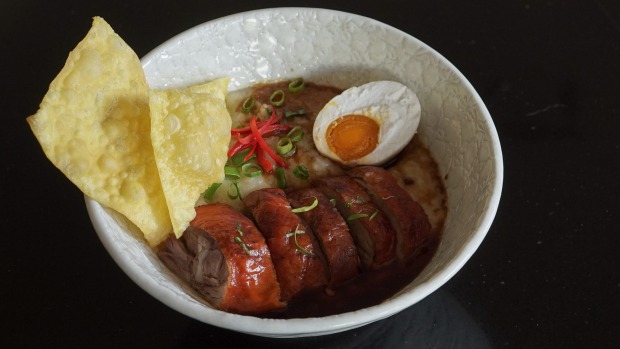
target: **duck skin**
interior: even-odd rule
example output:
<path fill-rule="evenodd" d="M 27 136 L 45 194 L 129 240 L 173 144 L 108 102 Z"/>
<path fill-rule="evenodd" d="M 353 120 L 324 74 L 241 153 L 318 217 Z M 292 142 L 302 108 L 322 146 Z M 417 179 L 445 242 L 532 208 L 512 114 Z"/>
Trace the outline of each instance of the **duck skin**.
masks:
<path fill-rule="evenodd" d="M 310 228 L 293 212 L 285 193 L 281 189 L 268 188 L 256 190 L 245 196 L 243 200 L 266 239 L 273 261 L 282 292 L 282 300 L 287 301 L 303 291 L 327 285 L 328 273 L 321 250 Z"/>
<path fill-rule="evenodd" d="M 187 282 L 217 308 L 224 311 L 242 314 L 259 314 L 282 309 L 285 305 L 280 299 L 280 289 L 270 254 L 265 240 L 252 221 L 227 204 L 215 203 L 196 207 L 196 216 L 181 238 L 177 239 L 173 236 L 167 239 L 158 253 L 159 257 L 170 269 Z"/>

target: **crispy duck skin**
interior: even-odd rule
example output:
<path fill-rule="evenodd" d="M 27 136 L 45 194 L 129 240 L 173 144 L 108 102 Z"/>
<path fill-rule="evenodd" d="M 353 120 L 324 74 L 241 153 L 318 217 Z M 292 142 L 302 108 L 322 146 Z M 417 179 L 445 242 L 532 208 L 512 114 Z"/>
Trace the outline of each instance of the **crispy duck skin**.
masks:
<path fill-rule="evenodd" d="M 413 255 L 416 249 L 424 243 L 431 233 L 431 225 L 427 215 L 421 205 L 413 199 L 409 193 L 399 186 L 394 177 L 386 170 L 380 167 L 370 166 L 361 166 L 350 170 L 346 173 L 356 180 L 365 188 L 373 201 L 385 214 L 397 232 L 397 253 L 400 260 L 404 260 Z"/>
<path fill-rule="evenodd" d="M 196 216 L 181 238 L 177 239 L 171 236 L 164 244 L 158 255 L 167 266 L 199 292 L 214 306 L 224 311 L 242 314 L 259 314 L 282 309 L 286 306 L 280 299 L 280 290 L 275 271 L 265 239 L 250 219 L 228 205 L 219 203 L 215 203 L 196 207 Z"/>
<path fill-rule="evenodd" d="M 287 301 L 303 291 L 327 285 L 328 277 L 328 271 L 322 253 L 310 228 L 293 212 L 285 193 L 280 189 L 268 188 L 254 191 L 244 197 L 243 201 L 252 214 L 260 230 L 265 237 L 272 257 L 282 292 L 282 300 Z"/>
<path fill-rule="evenodd" d="M 348 176 L 341 176 L 324 178 L 314 181 L 313 185 L 330 199 L 334 199 L 338 210 L 346 221 L 356 244 L 357 250 L 363 267 L 367 269 L 376 269 L 394 260 L 396 256 L 396 233 L 385 215 L 374 205 L 364 189 L 354 180 Z"/>
<path fill-rule="evenodd" d="M 345 221 L 335 207 L 326 196 L 316 189 L 312 188 L 300 189 L 288 194 L 291 203 L 294 208 L 311 206 L 316 199 L 318 205 L 309 211 L 299 213 L 303 220 L 308 223 L 315 234 L 328 263 L 330 274 L 330 285 L 335 286 L 351 279 L 358 275 L 360 270 L 360 263 L 358 253 L 348 227 Z"/>

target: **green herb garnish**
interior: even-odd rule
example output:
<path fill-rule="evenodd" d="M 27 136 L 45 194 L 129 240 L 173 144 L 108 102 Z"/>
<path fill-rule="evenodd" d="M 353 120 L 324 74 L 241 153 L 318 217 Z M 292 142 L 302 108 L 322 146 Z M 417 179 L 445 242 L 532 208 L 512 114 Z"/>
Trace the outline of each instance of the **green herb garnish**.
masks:
<path fill-rule="evenodd" d="M 296 177 L 300 179 L 307 180 L 309 177 L 309 172 L 307 168 L 303 165 L 298 165 L 293 169 L 293 173 Z"/>
<path fill-rule="evenodd" d="M 298 213 L 307 212 L 315 208 L 318 204 L 318 200 L 315 196 L 312 204 L 310 205 L 297 208 L 290 210 L 294 213 Z"/>
<path fill-rule="evenodd" d="M 212 200 L 217 190 L 222 184 L 223 183 L 214 183 L 209 186 L 209 187 L 204 193 L 203 197 L 207 200 L 210 201 Z"/>
<path fill-rule="evenodd" d="M 368 217 L 368 215 L 363 213 L 359 213 L 357 214 L 353 214 L 348 217 L 347 216 L 347 221 L 352 221 L 360 218 L 367 217 Z"/>
<path fill-rule="evenodd" d="M 297 225 L 294 232 L 290 232 L 286 234 L 286 238 L 287 237 L 293 236 L 295 245 L 296 245 L 297 250 L 298 250 L 302 253 L 309 256 L 313 256 L 315 255 L 313 252 L 309 251 L 301 246 L 298 242 L 297 239 L 297 235 L 299 234 L 303 234 L 306 232 L 303 230 L 299 230 L 299 225 Z"/>

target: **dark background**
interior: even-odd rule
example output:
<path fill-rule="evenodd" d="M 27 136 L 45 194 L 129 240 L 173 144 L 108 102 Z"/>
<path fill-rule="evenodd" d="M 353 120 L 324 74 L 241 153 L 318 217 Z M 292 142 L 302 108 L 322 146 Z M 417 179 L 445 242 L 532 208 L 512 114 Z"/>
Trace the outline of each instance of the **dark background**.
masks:
<path fill-rule="evenodd" d="M 0 270 L 0 342 L 3 347 L 153 347 L 176 348 L 200 347 L 289 348 L 399 347 L 422 348 L 617 348 L 620 344 L 620 229 L 618 207 L 620 196 L 620 103 L 620 1 L 411 0 L 407 1 L 168 1 L 2 0 L 0 9 L 1 27 L 2 164 Z M 69 51 L 85 36 L 94 15 L 102 15 L 141 57 L 168 38 L 205 21 L 247 10 L 281 6 L 323 7 L 351 12 L 379 20 L 415 36 L 445 56 L 469 79 L 487 105 L 499 132 L 505 163 L 505 182 L 499 211 L 486 239 L 465 267 L 441 289 L 399 315 L 371 325 L 336 335 L 295 340 L 277 340 L 250 336 L 205 325 L 169 309 L 139 288 L 117 267 L 98 240 L 87 215 L 81 193 L 46 159 L 24 118 L 35 112 L 52 79 L 61 69 Z"/>

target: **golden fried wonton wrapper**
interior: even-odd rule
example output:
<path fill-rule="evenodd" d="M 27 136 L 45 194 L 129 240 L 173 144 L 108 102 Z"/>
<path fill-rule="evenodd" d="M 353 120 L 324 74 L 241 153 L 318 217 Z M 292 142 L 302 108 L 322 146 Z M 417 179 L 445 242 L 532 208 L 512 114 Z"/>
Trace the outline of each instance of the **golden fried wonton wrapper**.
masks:
<path fill-rule="evenodd" d="M 224 176 L 223 169 L 227 159 L 227 153 L 230 140 L 231 119 L 226 107 L 225 98 L 229 81 L 227 77 L 207 84 L 195 86 L 181 90 L 152 91 L 150 95 L 151 123 L 151 135 L 157 166 L 170 214 L 175 235 L 179 238 L 195 216 L 194 205 L 206 188 L 213 183 L 222 181 Z"/>
<path fill-rule="evenodd" d="M 112 29 L 102 18 L 95 17 L 90 31 L 70 54 L 64 67 L 53 81 L 36 114 L 27 119 L 49 160 L 64 173 L 77 187 L 94 200 L 123 214 L 142 231 L 150 245 L 158 245 L 172 230 L 170 218 L 160 181 L 150 137 L 149 90 L 140 61 L 134 52 Z"/>

